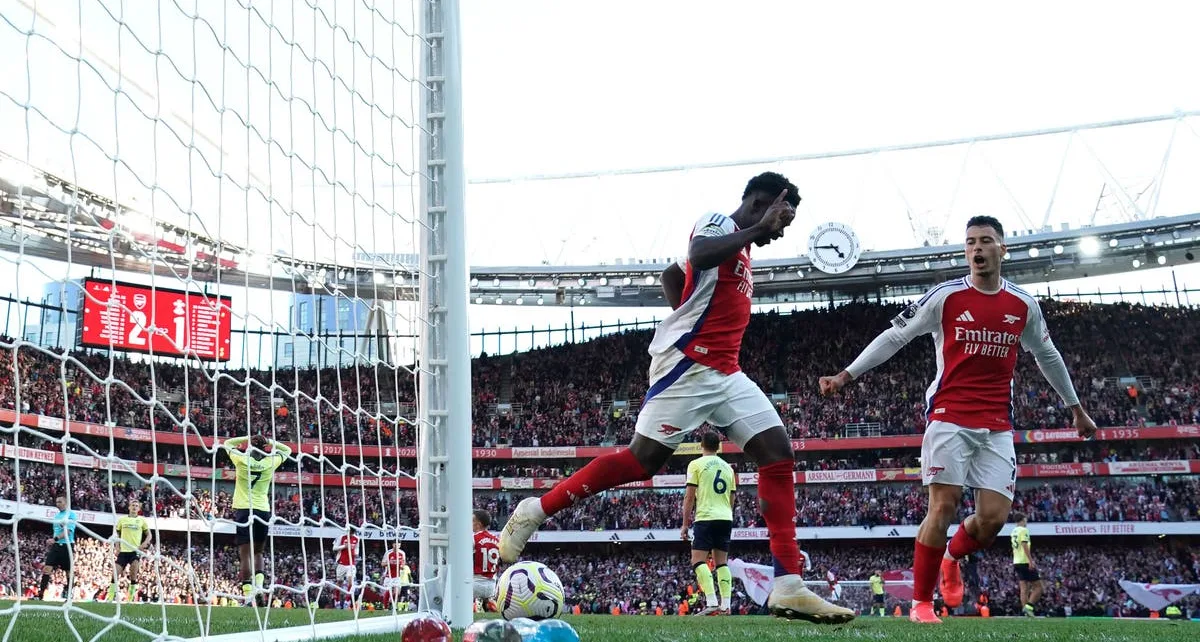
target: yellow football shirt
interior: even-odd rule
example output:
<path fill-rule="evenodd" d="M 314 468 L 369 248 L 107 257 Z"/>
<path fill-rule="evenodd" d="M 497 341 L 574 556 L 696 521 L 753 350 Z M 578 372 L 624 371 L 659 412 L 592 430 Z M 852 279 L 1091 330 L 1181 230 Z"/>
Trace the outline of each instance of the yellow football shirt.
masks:
<path fill-rule="evenodd" d="M 695 521 L 732 520 L 732 494 L 736 489 L 736 475 L 730 465 L 720 457 L 715 455 L 706 455 L 690 462 L 687 471 L 687 485 L 696 487 L 696 498 Z"/>
<path fill-rule="evenodd" d="M 1014 564 L 1028 564 L 1029 560 L 1027 555 L 1021 544 L 1024 543 L 1030 543 L 1030 551 L 1031 549 L 1031 542 L 1028 528 L 1017 526 L 1012 531 L 1010 536 L 1012 547 Z"/>
<path fill-rule="evenodd" d="M 120 553 L 136 552 L 141 546 L 145 534 L 150 530 L 145 518 L 141 516 L 133 517 L 126 515 L 118 519 L 114 528 L 120 535 Z"/>
<path fill-rule="evenodd" d="M 874 595 L 880 595 L 884 593 L 884 581 L 882 577 L 876 574 L 871 576 L 869 579 L 871 590 Z"/>
<path fill-rule="evenodd" d="M 271 441 L 272 453 L 261 459 L 256 459 L 236 449 L 243 443 L 249 441 L 249 437 L 240 437 L 227 440 L 224 446 L 235 467 L 235 486 L 232 502 L 232 509 L 248 509 L 267 512 L 271 512 L 270 490 L 275 470 L 291 455 L 291 449 L 282 443 Z"/>

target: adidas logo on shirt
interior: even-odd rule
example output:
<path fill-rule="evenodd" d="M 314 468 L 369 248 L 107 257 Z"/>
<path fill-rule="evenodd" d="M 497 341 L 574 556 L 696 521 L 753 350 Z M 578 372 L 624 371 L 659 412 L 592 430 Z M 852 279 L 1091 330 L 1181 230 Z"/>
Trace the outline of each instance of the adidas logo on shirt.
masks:
<path fill-rule="evenodd" d="M 965 311 L 956 318 L 956 321 L 961 322 L 974 322 L 975 320 L 969 311 L 969 310 Z"/>

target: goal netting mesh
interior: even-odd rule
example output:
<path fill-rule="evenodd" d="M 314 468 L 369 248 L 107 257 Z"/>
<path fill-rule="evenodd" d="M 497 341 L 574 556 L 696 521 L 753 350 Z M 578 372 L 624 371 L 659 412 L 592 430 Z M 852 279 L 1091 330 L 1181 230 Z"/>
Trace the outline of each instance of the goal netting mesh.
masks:
<path fill-rule="evenodd" d="M 9 288 L 0 292 L 6 314 L 0 356 L 0 543 L 0 638 L 6 642 L 54 632 L 54 639 L 184 639 L 294 627 L 399 616 L 418 608 L 420 517 L 417 488 L 439 475 L 436 465 L 418 475 L 420 425 L 415 365 L 428 318 L 419 302 L 427 129 L 423 124 L 428 5 L 418 0 L 266 1 L 0 0 L 0 272 Z M 250 497 L 265 492 L 269 511 L 238 513 L 235 460 L 249 456 Z M 241 526 L 262 552 L 260 584 L 246 574 L 237 538 Z M 138 500 L 150 537 L 130 543 L 117 526 Z M 58 553 L 65 516 L 75 527 L 65 569 Z M 361 540 L 348 558 L 333 549 L 343 534 Z M 387 567 L 383 557 L 397 546 L 407 559 Z M 269 440 L 269 455 L 255 448 L 258 436 Z"/>

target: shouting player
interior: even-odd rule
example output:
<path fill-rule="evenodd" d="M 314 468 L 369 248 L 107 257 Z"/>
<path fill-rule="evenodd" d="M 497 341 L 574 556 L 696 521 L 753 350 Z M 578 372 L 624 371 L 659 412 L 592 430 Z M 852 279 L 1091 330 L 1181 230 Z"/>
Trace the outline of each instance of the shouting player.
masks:
<path fill-rule="evenodd" d="M 274 473 L 291 454 L 291 449 L 283 443 L 268 439 L 259 433 L 252 436 L 231 438 L 222 445 L 235 466 L 235 488 L 231 506 L 235 509 L 236 535 L 235 540 L 239 548 L 240 564 L 240 576 L 243 593 L 249 605 L 254 591 L 263 589 L 265 578 L 262 554 L 269 531 L 269 524 L 272 515 L 270 493 Z M 237 449 L 249 442 L 248 452 L 244 453 Z"/>
<path fill-rule="evenodd" d="M 635 435 L 629 448 L 596 459 L 541 497 L 520 501 L 500 536 L 500 556 L 506 562 L 516 561 L 531 535 L 550 516 L 600 492 L 631 482 L 648 480 L 663 467 L 680 443 L 704 422 L 726 427 L 727 436 L 758 464 L 759 507 L 767 526 L 776 575 L 767 606 L 774 615 L 826 623 L 843 623 L 855 617 L 851 610 L 831 605 L 803 585 L 795 526 L 794 457 L 790 439 L 774 406 L 758 386 L 741 371 L 738 360 L 742 339 L 750 317 L 753 288 L 750 248 L 780 239 L 793 220 L 800 198 L 794 186 L 778 173 L 768 172 L 752 178 L 742 193 L 740 206 L 730 215 L 704 215 L 692 230 L 685 268 L 675 263 L 662 273 L 663 292 L 675 310 L 659 325 L 650 346 L 649 387 L 638 415 Z"/>
<path fill-rule="evenodd" d="M 496 593 L 496 573 L 498 569 L 500 559 L 498 539 L 495 534 L 487 530 L 491 524 L 491 516 L 486 510 L 473 510 L 472 528 L 474 532 L 474 597 L 482 601 L 485 611 L 496 611 L 493 599 Z"/>
<path fill-rule="evenodd" d="M 702 456 L 690 462 L 687 469 L 681 536 L 686 542 L 693 508 L 695 508 L 694 536 L 692 540 L 691 561 L 698 583 L 706 598 L 706 607 L 696 615 L 729 615 L 731 608 L 732 576 L 727 564 L 733 521 L 733 494 L 736 489 L 736 475 L 730 465 L 720 457 L 720 436 L 714 432 L 706 432 L 701 439 Z M 720 595 L 719 604 L 714 587 L 713 572 L 706 563 L 710 554 L 714 563 Z"/>
<path fill-rule="evenodd" d="M 147 521 L 140 514 L 141 502 L 133 498 L 128 505 L 128 514 L 117 520 L 113 531 L 119 535 L 119 551 L 113 565 L 114 579 L 110 586 L 109 601 L 118 602 L 119 581 L 127 568 L 129 572 L 129 583 L 128 601 L 133 602 L 137 595 L 139 588 L 140 561 L 138 552 L 150 545 L 151 533 Z"/>
<path fill-rule="evenodd" d="M 383 559 L 384 573 L 384 579 L 383 586 L 387 591 L 392 605 L 399 601 L 401 588 L 411 583 L 411 571 L 407 563 L 406 555 L 401 546 L 401 542 L 397 540 L 394 545 L 385 555 Z"/>
<path fill-rule="evenodd" d="M 1092 437 L 1097 427 L 1080 404 L 1063 359 L 1053 343 L 1037 300 L 999 275 L 1006 248 L 1002 224 L 991 216 L 975 216 L 967 222 L 965 249 L 970 275 L 938 285 L 905 310 L 842 373 L 819 380 L 821 394 L 834 394 L 855 378 L 883 363 L 918 335 L 933 334 L 938 371 L 927 393 L 927 426 L 923 437 L 921 459 L 923 482 L 929 489 L 929 511 L 918 532 L 914 553 L 914 601 L 909 620 L 922 623 L 939 623 L 931 601 L 940 566 L 942 598 L 951 609 L 962 603 L 963 587 L 959 559 L 991 545 L 1009 517 L 1017 471 L 1012 430 L 1013 377 L 1019 344 L 1032 353 L 1042 373 L 1073 414 L 1073 423 L 1080 437 Z M 962 523 L 947 547 L 946 532 L 960 507 L 963 486 L 973 487 L 976 512 Z"/>
<path fill-rule="evenodd" d="M 349 529 L 333 543 L 332 549 L 336 557 L 336 579 L 340 586 L 344 586 L 352 601 L 354 596 L 354 584 L 356 577 L 356 566 L 361 545 L 360 538 Z"/>

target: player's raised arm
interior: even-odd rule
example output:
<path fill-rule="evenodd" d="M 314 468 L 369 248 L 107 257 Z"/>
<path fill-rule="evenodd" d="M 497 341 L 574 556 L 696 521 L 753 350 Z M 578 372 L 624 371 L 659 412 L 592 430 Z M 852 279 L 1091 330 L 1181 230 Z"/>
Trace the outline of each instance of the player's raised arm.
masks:
<path fill-rule="evenodd" d="M 714 215 L 710 223 L 697 227 L 690 242 L 688 259 L 694 269 L 705 270 L 717 267 L 752 243 L 764 244 L 782 236 L 783 231 L 795 218 L 795 207 L 787 201 L 788 190 L 784 189 L 770 205 L 759 221 L 747 229 L 733 230 L 730 217 Z"/>
<path fill-rule="evenodd" d="M 283 461 L 290 457 L 293 452 L 291 448 L 282 442 L 275 440 L 270 440 L 269 442 L 272 448 L 272 455 L 278 455 Z"/>
<path fill-rule="evenodd" d="M 221 445 L 235 465 L 242 464 L 246 456 L 238 449 L 244 444 L 250 441 L 249 435 L 244 437 L 235 437 L 225 440 Z"/>
<path fill-rule="evenodd" d="M 1032 354 L 1043 376 L 1073 413 L 1073 423 L 1080 437 L 1089 438 L 1094 435 L 1097 429 L 1096 425 L 1081 405 L 1065 362 L 1052 340 L 1040 306 L 1033 301 L 1029 309 L 1029 317 L 1020 339 L 1024 348 Z"/>
<path fill-rule="evenodd" d="M 686 276 L 683 267 L 678 261 L 664 270 L 660 276 L 660 281 L 665 296 L 672 309 L 677 309 L 682 301 L 682 295 L 686 280 Z"/>
<path fill-rule="evenodd" d="M 846 385 L 866 372 L 884 363 L 915 338 L 936 331 L 940 320 L 943 297 L 939 292 L 939 288 L 934 288 L 920 300 L 907 306 L 899 315 L 892 319 L 892 326 L 878 335 L 858 356 L 853 362 L 837 375 L 821 377 L 819 381 L 819 389 L 822 396 L 838 392 Z"/>

